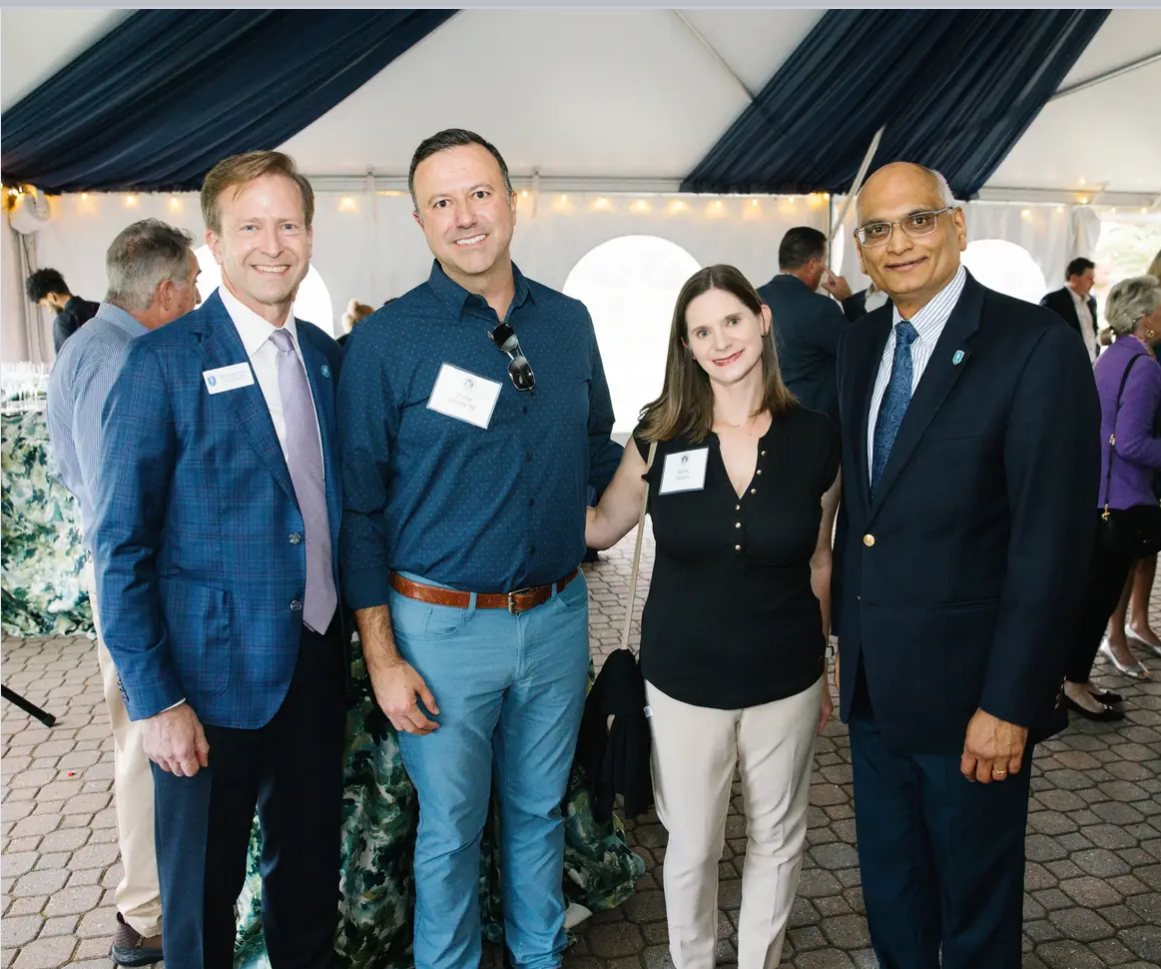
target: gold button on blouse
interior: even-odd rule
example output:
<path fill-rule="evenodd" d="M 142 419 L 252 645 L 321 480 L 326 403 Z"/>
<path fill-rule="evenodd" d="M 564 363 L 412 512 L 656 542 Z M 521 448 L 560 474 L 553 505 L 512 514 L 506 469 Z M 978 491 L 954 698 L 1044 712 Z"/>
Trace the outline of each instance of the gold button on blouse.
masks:
<path fill-rule="evenodd" d="M 875 544 L 875 537 L 871 534 L 865 534 L 863 540 L 863 542 L 866 547 L 873 547 Z"/>
<path fill-rule="evenodd" d="M 740 521 L 735 523 L 735 528 L 739 530 L 742 526 Z"/>
<path fill-rule="evenodd" d="M 735 546 L 735 551 L 740 551 L 742 550 L 742 546 L 740 544 Z"/>

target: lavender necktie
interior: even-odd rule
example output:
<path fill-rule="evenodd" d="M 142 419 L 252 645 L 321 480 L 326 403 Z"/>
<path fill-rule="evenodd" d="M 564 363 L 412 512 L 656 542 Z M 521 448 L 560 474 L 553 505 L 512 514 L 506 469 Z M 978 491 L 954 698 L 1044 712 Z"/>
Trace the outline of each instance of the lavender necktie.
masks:
<path fill-rule="evenodd" d="M 329 625 L 337 604 L 332 567 L 332 549 L 317 419 L 304 368 L 294 349 L 293 337 L 283 329 L 277 329 L 271 337 L 278 351 L 277 370 L 284 419 L 287 463 L 304 526 L 306 551 L 306 586 L 302 610 L 304 623 L 314 631 L 324 633 Z"/>

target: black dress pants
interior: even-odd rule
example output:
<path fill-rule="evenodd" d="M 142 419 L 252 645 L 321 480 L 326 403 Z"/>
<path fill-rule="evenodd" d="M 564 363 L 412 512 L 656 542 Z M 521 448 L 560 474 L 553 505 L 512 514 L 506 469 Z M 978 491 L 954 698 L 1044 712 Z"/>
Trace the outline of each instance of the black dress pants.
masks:
<path fill-rule="evenodd" d="M 1133 557 L 1110 548 L 1102 539 L 1103 527 L 1098 511 L 1095 521 L 1097 535 L 1087 580 L 1072 630 L 1073 638 L 1070 646 L 1065 676 L 1070 682 L 1082 684 L 1087 682 L 1110 615 L 1116 607 L 1130 571 L 1135 561 Z"/>
<path fill-rule="evenodd" d="M 154 765 L 156 839 L 163 917 L 163 943 L 167 969 L 232 969 L 235 932 L 234 906 L 244 882 L 247 851 L 256 807 L 262 835 L 263 929 L 272 969 L 332 969 L 338 915 L 343 754 L 345 730 L 345 688 L 344 651 L 337 619 L 325 637 L 303 627 L 297 665 L 284 702 L 270 722 L 255 731 L 204 725 L 210 747 L 209 764 L 193 777 L 177 777 Z"/>

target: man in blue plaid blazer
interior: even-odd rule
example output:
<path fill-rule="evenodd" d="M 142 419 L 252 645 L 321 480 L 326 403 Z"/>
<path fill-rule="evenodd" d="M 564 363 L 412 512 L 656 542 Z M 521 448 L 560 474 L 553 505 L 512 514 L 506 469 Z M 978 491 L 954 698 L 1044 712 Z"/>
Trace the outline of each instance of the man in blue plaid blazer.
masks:
<path fill-rule="evenodd" d="M 309 268 L 313 192 L 290 158 L 277 152 L 254 152 L 225 160 L 207 175 L 201 194 L 208 243 L 222 269 L 222 284 L 200 309 L 134 343 L 104 409 L 94 550 L 105 637 L 116 664 L 131 719 L 143 721 L 144 749 L 153 761 L 165 955 L 171 969 L 229 969 L 233 963 L 234 903 L 242 887 L 251 823 L 257 806 L 263 838 L 264 928 L 273 969 L 330 968 L 337 915 L 345 672 L 336 547 L 342 505 L 333 400 L 343 351 L 321 329 L 293 317 L 293 295 Z"/>

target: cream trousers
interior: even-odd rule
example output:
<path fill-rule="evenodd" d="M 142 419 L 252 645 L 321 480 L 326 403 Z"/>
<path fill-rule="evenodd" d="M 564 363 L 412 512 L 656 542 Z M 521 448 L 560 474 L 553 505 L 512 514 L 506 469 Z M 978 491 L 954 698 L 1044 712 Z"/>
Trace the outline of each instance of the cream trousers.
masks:
<path fill-rule="evenodd" d="M 717 937 L 718 866 L 724 846 L 726 821 L 735 769 L 740 771 L 745 806 L 747 842 L 738 933 L 738 969 L 770 969 L 779 965 L 789 915 L 798 884 L 806 832 L 811 769 L 824 681 L 820 680 L 798 695 L 754 707 L 728 711 L 678 702 L 647 682 L 646 693 L 651 712 L 652 770 L 657 813 L 669 836 L 663 867 L 671 956 L 676 969 L 713 969 Z"/>
<path fill-rule="evenodd" d="M 97 649 L 105 699 L 115 740 L 114 795 L 123 875 L 115 891 L 115 904 L 127 924 L 144 937 L 160 935 L 161 906 L 154 834 L 154 788 L 149 760 L 143 751 L 141 724 L 130 720 L 112 658 L 101 635 L 93 567 L 91 559 L 83 572 L 97 631 Z"/>

